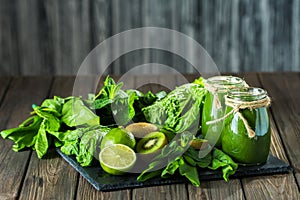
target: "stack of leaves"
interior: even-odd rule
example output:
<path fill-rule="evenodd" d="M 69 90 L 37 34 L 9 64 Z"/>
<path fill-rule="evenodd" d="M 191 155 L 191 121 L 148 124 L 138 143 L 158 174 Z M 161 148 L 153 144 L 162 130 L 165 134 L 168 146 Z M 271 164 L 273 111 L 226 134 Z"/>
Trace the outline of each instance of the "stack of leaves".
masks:
<path fill-rule="evenodd" d="M 187 131 L 180 134 L 177 134 L 169 144 L 163 148 L 159 155 L 154 158 L 149 165 L 149 167 L 140 174 L 137 179 L 139 181 L 145 181 L 151 178 L 158 176 L 162 178 L 168 178 L 172 176 L 177 172 L 182 176 L 188 179 L 192 184 L 196 186 L 200 186 L 199 173 L 198 173 L 201 169 L 208 168 L 213 170 L 222 169 L 223 175 L 224 180 L 228 181 L 230 175 L 234 174 L 238 167 L 238 165 L 227 155 L 220 150 L 215 148 L 210 151 L 203 157 L 199 156 L 201 152 L 190 147 L 189 143 L 194 137 L 192 133 Z"/>
<path fill-rule="evenodd" d="M 3 130 L 0 134 L 5 139 L 7 138 L 14 141 L 13 150 L 15 151 L 19 151 L 25 148 L 31 148 L 37 152 L 37 156 L 41 158 L 46 154 L 49 147 L 53 144 L 57 147 L 64 145 L 64 138 L 67 138 L 70 131 L 76 127 L 91 127 L 99 125 L 99 117 L 92 112 L 83 102 L 80 97 L 75 97 L 61 98 L 56 96 L 52 99 L 47 99 L 39 106 L 33 104 L 33 110 L 30 117 L 20 124 L 19 127 Z"/>

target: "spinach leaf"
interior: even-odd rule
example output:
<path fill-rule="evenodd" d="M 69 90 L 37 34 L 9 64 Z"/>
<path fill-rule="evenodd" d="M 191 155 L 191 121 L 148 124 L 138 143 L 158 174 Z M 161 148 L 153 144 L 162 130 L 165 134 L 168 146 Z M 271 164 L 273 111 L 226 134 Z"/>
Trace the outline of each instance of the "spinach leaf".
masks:
<path fill-rule="evenodd" d="M 79 153 L 79 145 L 80 139 L 86 130 L 89 130 L 89 128 L 78 128 L 74 130 L 68 130 L 64 132 L 56 132 L 56 138 L 61 142 L 61 146 L 60 149 L 64 154 L 69 155 L 78 155 Z"/>
<path fill-rule="evenodd" d="M 138 177 L 137 180 L 141 182 L 143 182 L 150 179 L 160 176 L 163 170 L 161 169 L 159 170 L 151 171 L 146 173 L 142 172 Z"/>
<path fill-rule="evenodd" d="M 92 96 L 90 96 L 89 105 L 90 103 L 91 108 L 96 109 L 96 113 L 101 119 L 101 125 L 109 125 L 113 124 L 124 125 L 128 124 L 131 120 L 136 121 L 145 121 L 144 115 L 142 111 L 143 108 L 152 104 L 158 99 L 162 98 L 167 94 L 164 92 L 160 92 L 155 95 L 150 91 L 145 94 L 137 90 L 122 90 L 123 83 L 116 83 L 112 78 L 108 76 L 104 82 L 104 84 L 99 93 L 95 97 L 94 95 L 94 100 L 91 100 Z"/>
<path fill-rule="evenodd" d="M 127 94 L 125 91 L 121 90 L 123 83 L 116 84 L 112 78 L 108 76 L 104 82 L 104 84 L 99 93 L 95 96 L 93 101 L 90 101 L 90 106 L 96 110 L 96 114 L 101 117 L 101 124 L 104 125 L 118 124 L 119 125 L 125 125 L 132 119 L 135 114 L 134 107 L 133 109 L 133 104 L 137 96 L 135 93 L 131 93 Z"/>
<path fill-rule="evenodd" d="M 65 123 L 66 125 L 70 127 L 74 127 L 84 125 L 88 126 L 99 125 L 100 121 L 99 117 L 95 114 L 86 106 L 84 104 L 80 97 L 73 97 L 63 104 L 61 122 Z"/>
<path fill-rule="evenodd" d="M 223 177 L 225 181 L 227 181 L 229 180 L 229 176 L 235 173 L 238 167 L 238 164 L 233 161 L 230 156 L 229 156 L 222 151 L 215 148 L 214 149 L 212 153 L 212 162 L 210 166 L 208 168 L 215 170 L 219 168 L 221 168 L 223 173 Z"/>
<path fill-rule="evenodd" d="M 195 186 L 200 186 L 200 184 L 199 175 L 196 167 L 194 166 L 192 166 L 186 163 L 184 163 L 179 166 L 179 171 L 181 175 L 185 177 Z"/>
<path fill-rule="evenodd" d="M 193 83 L 197 84 L 204 88 L 204 84 L 205 80 L 204 78 L 200 76 L 200 77 L 194 80 Z"/>
<path fill-rule="evenodd" d="M 30 117 L 22 123 L 16 128 L 5 130 L 1 132 L 1 136 L 4 138 L 8 137 L 11 140 L 15 142 L 12 148 L 15 152 L 21 150 L 26 147 L 30 147 L 37 152 L 38 158 L 42 158 L 46 153 L 50 145 L 52 138 L 48 139 L 47 133 L 53 133 L 57 132 L 60 128 L 60 118 L 59 120 L 61 109 L 61 104 L 63 100 L 57 97 L 53 99 L 47 99 L 43 102 L 41 106 L 37 106 L 33 104 L 33 113 L 32 111 L 33 116 Z"/>
<path fill-rule="evenodd" d="M 60 148 L 61 152 L 67 155 L 78 155 L 79 153 L 79 144 L 77 140 L 72 140 L 74 141 L 67 141 L 62 144 Z"/>
<path fill-rule="evenodd" d="M 45 125 L 46 120 L 44 119 L 41 124 L 37 134 L 36 139 L 34 146 L 34 150 L 36 151 L 38 158 L 42 158 L 46 153 L 48 149 L 49 146 L 47 136 Z"/>
<path fill-rule="evenodd" d="M 133 106 L 134 102 L 134 101 L 138 99 L 138 95 L 137 97 L 136 93 L 127 93 L 121 90 L 120 90 L 118 94 L 116 96 L 114 100 L 111 105 L 111 111 L 114 117 L 114 121 L 119 125 L 125 125 L 129 123 L 135 115 L 135 111 Z"/>
<path fill-rule="evenodd" d="M 117 94 L 121 89 L 123 85 L 123 83 L 116 84 L 114 80 L 111 77 L 107 76 L 105 80 L 102 88 L 99 92 L 95 97 L 95 99 L 100 99 L 107 98 L 112 100 L 113 99 L 114 99 Z"/>
<path fill-rule="evenodd" d="M 77 162 L 81 164 L 81 166 L 90 166 L 95 155 L 97 158 L 97 150 L 99 150 L 97 147 L 99 146 L 102 138 L 110 129 L 110 128 L 104 126 L 99 125 L 95 126 L 94 126 L 78 128 L 74 130 L 70 130 L 63 133 L 59 134 L 59 138 L 62 142 L 63 144 L 60 149 L 64 154 L 69 155 L 75 155 L 77 160 Z"/>
<path fill-rule="evenodd" d="M 167 178 L 174 174 L 179 167 L 184 164 L 184 159 L 183 161 L 182 157 L 180 157 L 176 158 L 173 162 L 170 162 L 162 172 L 161 175 L 162 178 Z"/>
<path fill-rule="evenodd" d="M 46 154 L 51 142 L 53 138 L 48 138 L 47 133 L 51 133 L 55 135 L 56 132 L 59 131 L 60 127 L 60 121 L 59 119 L 61 106 L 54 98 L 53 100 L 47 99 L 42 104 L 42 106 L 38 106 L 34 105 L 33 106 L 34 111 L 32 113 L 36 114 L 38 116 L 42 119 L 43 119 L 39 127 L 33 149 L 37 152 L 38 159 L 39 158 L 41 158 Z M 57 146 L 59 145 L 56 141 L 55 144 Z M 49 106 L 50 107 L 45 107 L 45 106 Z"/>
<path fill-rule="evenodd" d="M 55 97 L 52 99 L 47 99 L 42 102 L 41 107 L 45 109 L 45 111 L 52 112 L 54 115 L 55 113 L 57 117 L 59 117 L 61 113 L 63 103 L 73 97 L 63 98 L 57 96 L 53 96 Z"/>
<path fill-rule="evenodd" d="M 51 132 L 55 132 L 59 130 L 60 126 L 60 121 L 57 115 L 59 115 L 57 111 L 58 110 L 51 109 L 51 108 L 49 109 L 45 107 L 33 106 L 34 109 L 33 113 L 34 113 L 43 119 L 43 129 L 45 129 L 45 131 Z"/>
<path fill-rule="evenodd" d="M 14 151 L 18 151 L 26 147 L 30 147 L 37 152 L 38 158 L 42 158 L 47 152 L 49 147 L 53 144 L 57 147 L 63 146 L 61 148 L 63 152 L 69 155 L 75 154 L 80 163 L 84 165 L 88 165 L 91 159 L 90 155 L 95 148 L 95 142 L 92 140 L 97 138 L 98 133 L 101 128 L 101 134 L 104 134 L 107 129 L 99 126 L 99 117 L 92 112 L 84 103 L 81 97 L 75 97 L 61 98 L 56 96 L 52 99 L 47 99 L 42 102 L 41 106 L 32 105 L 33 111 L 31 112 L 32 116 L 26 120 L 16 128 L 5 130 L 1 132 L 1 137 L 10 139 L 16 143 L 12 146 Z M 75 126 L 80 126 L 81 128 L 74 130 Z"/>
<path fill-rule="evenodd" d="M 5 130 L 1 131 L 1 136 L 5 139 L 7 138 L 15 142 L 12 148 L 15 151 L 19 151 L 27 147 L 33 147 L 35 143 L 37 134 L 41 123 L 42 123 L 42 119 L 38 116 L 31 116 L 22 123 L 18 127 Z"/>
<path fill-rule="evenodd" d="M 212 158 L 211 152 L 209 152 L 206 156 L 202 158 L 202 156 L 200 159 L 199 154 L 200 153 L 199 151 L 192 148 L 188 148 L 188 150 L 184 153 L 184 157 L 185 159 L 189 164 L 194 165 L 191 163 L 195 162 L 196 165 L 201 168 L 206 168 L 211 164 Z"/>
<path fill-rule="evenodd" d="M 100 146 L 100 143 L 103 137 L 110 129 L 106 127 L 101 126 L 89 131 L 85 132 L 81 138 L 80 139 L 79 148 L 79 152 L 77 156 L 76 157 L 77 162 L 81 164 L 81 166 L 89 166 L 91 163 L 94 157 L 97 157 L 98 159 L 98 154 L 100 153 L 96 153 L 98 149 L 96 148 Z"/>

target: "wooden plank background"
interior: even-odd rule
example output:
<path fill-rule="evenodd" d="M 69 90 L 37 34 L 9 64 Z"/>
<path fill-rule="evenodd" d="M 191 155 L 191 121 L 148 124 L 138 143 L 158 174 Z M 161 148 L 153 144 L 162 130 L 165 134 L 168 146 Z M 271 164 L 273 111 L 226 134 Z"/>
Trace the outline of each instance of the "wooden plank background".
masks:
<path fill-rule="evenodd" d="M 98 44 L 107 38 L 117 33 L 134 28 L 149 26 L 165 27 L 179 31 L 186 34 L 196 40 L 206 49 L 222 72 L 275 71 L 300 71 L 300 0 L 233 0 L 229 1 L 217 0 L 192 0 L 188 1 L 174 0 L 163 1 L 159 0 L 12 0 L 0 0 L 0 75 L 38 75 L 42 74 L 65 75 L 75 74 L 86 55 Z M 143 50 L 129 53 L 116 60 L 110 68 L 110 73 L 119 74 L 124 73 L 134 66 L 144 63 L 156 62 L 171 66 L 183 73 L 193 72 L 192 68 L 185 60 L 166 52 L 155 50 Z M 118 47 L 125 44 L 115 44 L 113 51 L 117 51 Z M 180 47 L 180 43 L 174 46 Z M 187 51 L 193 51 L 187 47 Z"/>

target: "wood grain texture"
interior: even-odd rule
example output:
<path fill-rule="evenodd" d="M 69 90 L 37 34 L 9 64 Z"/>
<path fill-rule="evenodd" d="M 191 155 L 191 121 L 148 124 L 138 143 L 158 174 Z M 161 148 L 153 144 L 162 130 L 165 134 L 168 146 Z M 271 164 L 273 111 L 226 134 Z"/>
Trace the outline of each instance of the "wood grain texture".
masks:
<path fill-rule="evenodd" d="M 6 95 L 6 92 L 8 88 L 9 83 L 11 79 L 10 78 L 6 78 L 2 77 L 4 78 L 0 78 L 0 106 L 2 106 L 2 103 Z M 1 119 L 0 129 L 4 129 L 5 128 L 5 124 L 8 120 L 9 115 L 4 115 L 4 113 L 0 114 L 1 115 L 4 117 L 2 118 Z M 0 160 L 3 160 L 5 158 L 5 154 L 0 154 Z M 1 145 L 0 148 L 0 152 L 5 149 L 4 145 Z"/>
<path fill-rule="evenodd" d="M 276 200 L 280 199 L 284 200 L 289 199 L 300 199 L 299 190 L 296 183 L 295 184 L 295 179 L 292 173 L 288 173 L 290 174 L 281 175 L 267 176 L 260 176 L 259 178 L 255 177 L 251 178 L 247 178 L 243 180 L 243 183 L 246 199 L 254 199 L 267 200 L 272 199 Z"/>
<path fill-rule="evenodd" d="M 202 200 L 209 199 L 233 199 L 240 200 L 245 199 L 243 193 L 243 189 L 239 180 L 237 179 L 233 179 L 228 182 L 222 181 L 205 181 L 201 182 L 201 184 L 200 188 L 194 187 L 191 185 L 188 186 L 188 193 L 189 199 L 204 199 Z"/>
<path fill-rule="evenodd" d="M 55 149 L 50 149 L 43 159 L 38 159 L 36 153 L 32 154 L 24 182 L 20 197 L 20 199 L 75 199 L 75 192 L 77 189 L 78 172 L 73 168 L 59 156 Z M 52 99 L 54 95 L 64 97 L 70 96 L 72 93 L 74 77 L 58 77 L 54 79 L 49 96 Z M 56 187 L 59 185 L 61 187 Z"/>
<path fill-rule="evenodd" d="M 135 200 L 151 199 L 162 200 L 166 199 L 179 200 L 186 200 L 188 199 L 187 195 L 187 191 L 185 185 L 186 184 L 176 184 L 174 185 L 169 185 L 153 187 L 149 187 L 143 188 L 133 189 L 132 194 L 132 199 Z"/>
<path fill-rule="evenodd" d="M 296 175 L 298 184 L 300 183 L 300 163 L 299 159 L 300 153 L 299 144 L 300 134 L 300 119 L 298 102 L 300 101 L 299 88 L 299 83 L 300 79 L 299 74 L 290 74 L 288 73 L 283 75 L 279 74 L 263 74 L 260 76 L 262 83 L 264 87 L 268 88 L 269 93 L 273 99 L 272 107 L 271 109 L 275 119 L 276 124 L 281 135 L 282 140 L 286 150 L 286 152 Z"/>
<path fill-rule="evenodd" d="M 186 1 L 177 0 L 171 1 L 147 0 L 142 1 L 134 0 L 67 0 L 63 1 L 55 0 L 47 0 L 43 1 L 35 0 L 0 0 L 0 75 L 45 74 L 74 75 L 90 50 L 109 37 L 120 32 L 136 28 L 148 26 L 163 27 L 179 31 L 193 38 L 205 48 L 222 72 L 261 71 L 300 71 L 300 66 L 300 4 L 298 0 L 266 0 L 258 2 L 247 0 L 224 1 L 220 0 Z M 110 67 L 110 72 L 117 74 L 123 74 L 134 66 L 145 63 L 158 62 L 171 66 L 182 72 L 189 73 L 193 72 L 193 67 L 184 60 L 162 51 L 148 50 L 133 52 L 116 60 Z M 133 45 L 128 41 L 119 41 L 114 44 L 111 51 L 100 53 L 101 60 L 118 53 L 119 47 Z M 172 48 L 182 48 L 195 59 L 197 56 L 192 46 L 187 47 L 174 40 Z M 92 68 L 88 73 L 92 74 L 98 71 Z M 146 32 L 144 42 L 149 43 L 147 36 Z M 162 40 L 158 35 L 156 40 Z M 103 62 L 97 63 L 102 67 Z"/>
<path fill-rule="evenodd" d="M 269 88 L 268 90 L 271 97 L 273 97 L 273 103 L 271 108 L 274 115 L 277 126 L 282 136 L 282 140 L 283 140 L 287 150 L 288 155 L 292 162 L 296 170 L 299 171 L 300 167 L 300 163 L 298 159 L 299 155 L 299 148 L 294 148 L 298 146 L 297 139 L 298 141 L 300 137 L 299 132 L 299 110 L 298 103 L 300 98 L 299 93 L 299 81 L 300 79 L 298 74 L 283 74 L 285 75 L 277 74 L 276 75 L 270 74 L 262 74 L 261 77 L 262 83 L 264 87 Z"/>
<path fill-rule="evenodd" d="M 74 168 L 73 168 L 58 155 L 55 149 L 51 149 L 47 154 L 42 160 L 38 159 L 36 153 L 33 153 L 30 160 L 29 166 L 24 182 L 22 190 L 20 194 L 20 199 L 29 199 L 27 200 L 36 199 L 74 199 L 77 183 L 78 174 Z"/>
<path fill-rule="evenodd" d="M 51 77 L 28 77 L 24 78 L 20 77 L 18 78 L 14 78 L 11 83 L 9 89 L 1 106 L 0 113 L 0 128 L 1 130 L 18 126 L 22 121 L 29 117 L 30 112 L 32 103 L 38 104 L 47 96 L 51 83 Z M 24 151 L 16 153 L 11 150 L 12 146 L 12 142 L 8 140 L 3 140 L 1 137 L 0 142 L 1 155 L 0 170 L 0 182 L 2 183 L 0 189 L 0 198 L 7 199 L 13 199 L 17 197 L 23 182 L 23 178 L 26 173 L 27 165 L 31 151 Z"/>
<path fill-rule="evenodd" d="M 132 190 L 121 190 L 109 192 L 102 192 L 98 191 L 88 182 L 82 177 L 80 177 L 78 187 L 76 198 L 77 200 L 88 199 L 110 200 L 122 200 L 131 199 L 131 195 L 130 191 Z"/>

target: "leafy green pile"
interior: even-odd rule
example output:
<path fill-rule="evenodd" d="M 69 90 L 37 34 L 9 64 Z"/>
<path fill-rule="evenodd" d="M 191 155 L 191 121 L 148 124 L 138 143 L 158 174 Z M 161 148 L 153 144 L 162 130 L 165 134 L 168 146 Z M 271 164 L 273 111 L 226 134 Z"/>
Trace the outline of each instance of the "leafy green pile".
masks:
<path fill-rule="evenodd" d="M 194 149 L 189 146 L 189 142 L 193 139 L 193 134 L 187 131 L 180 134 L 176 135 L 176 138 L 172 140 L 170 144 L 164 147 L 159 155 L 156 156 L 149 165 L 149 167 L 140 174 L 137 181 L 145 181 L 149 179 L 154 177 L 159 176 L 163 178 L 168 178 L 173 175 L 178 171 L 180 175 L 187 178 L 192 184 L 196 186 L 200 186 L 199 174 L 198 171 L 204 168 L 208 168 L 213 170 L 222 169 L 223 175 L 224 180 L 229 181 L 228 177 L 233 174 L 234 174 L 238 166 L 231 158 L 220 150 L 215 148 L 211 151 L 207 153 L 203 158 L 199 156 L 200 151 Z"/>
<path fill-rule="evenodd" d="M 108 76 L 104 82 L 104 85 L 100 91 L 97 95 L 90 95 L 90 103 L 91 107 L 95 109 L 98 116 L 100 116 L 102 125 L 109 125 L 113 124 L 124 125 L 128 124 L 131 120 L 135 122 L 140 121 L 145 121 L 145 118 L 141 110 L 145 107 L 151 105 L 157 100 L 163 99 L 166 95 L 164 91 L 154 94 L 150 91 L 145 94 L 137 90 L 122 90 L 123 82 L 116 84 L 115 81 Z"/>
<path fill-rule="evenodd" d="M 75 155 L 78 162 L 83 166 L 87 166 L 91 165 L 93 158 L 97 153 L 99 144 L 103 136 L 113 127 L 117 124 L 113 119 L 118 119 L 118 125 L 125 125 L 131 120 L 143 119 L 145 115 L 140 111 L 145 107 L 150 105 L 157 100 L 164 97 L 167 93 L 161 92 L 155 95 L 150 92 L 144 94 L 136 90 L 129 90 L 125 91 L 121 90 L 123 83 L 116 84 L 114 80 L 108 76 L 105 81 L 103 86 L 98 95 L 90 94 L 88 99 L 85 100 L 80 97 L 72 97 L 63 98 L 56 96 L 52 99 L 45 99 L 40 106 L 32 105 L 33 110 L 30 117 L 20 124 L 19 127 L 1 131 L 0 135 L 5 139 L 14 140 L 13 151 L 20 151 L 26 148 L 30 148 L 36 151 L 38 158 L 42 158 L 51 146 L 60 147 L 61 151 L 68 155 Z M 96 108 L 97 115 L 91 110 Z"/>
<path fill-rule="evenodd" d="M 25 148 L 31 148 L 37 152 L 38 158 L 42 158 L 46 154 L 48 149 L 53 142 L 56 147 L 64 145 L 64 142 L 60 139 L 66 136 L 66 130 L 71 130 L 78 126 L 85 127 L 99 125 L 99 117 L 92 112 L 89 108 L 85 106 L 80 97 L 75 97 L 61 98 L 56 96 L 52 99 L 47 99 L 40 105 L 42 106 L 33 105 L 33 110 L 31 113 L 32 116 L 27 119 L 17 127 L 10 129 L 1 131 L 1 136 L 5 139 L 7 138 L 15 142 L 12 148 L 15 151 L 19 151 Z"/>
<path fill-rule="evenodd" d="M 4 139 L 11 139 L 14 143 L 12 150 L 19 151 L 28 148 L 35 150 L 39 159 L 44 157 L 50 147 L 58 147 L 65 155 L 74 155 L 78 163 L 82 166 L 89 166 L 93 164 L 94 158 L 98 156 L 100 150 L 99 145 L 103 137 L 110 129 L 119 125 L 126 125 L 132 122 L 147 121 L 162 127 L 161 131 L 165 133 L 170 143 L 162 149 L 161 153 L 153 159 L 146 170 L 140 174 L 137 181 L 144 181 L 155 176 L 160 176 L 164 178 L 169 177 L 179 172 L 180 175 L 186 177 L 193 185 L 200 186 L 198 171 L 205 167 L 214 170 L 221 168 L 222 169 L 224 180 L 228 180 L 229 175 L 234 174 L 237 168 L 237 164 L 233 162 L 231 158 L 218 149 L 213 149 L 203 158 L 199 158 L 199 151 L 189 147 L 189 142 L 194 138 L 198 131 L 200 126 L 200 115 L 206 91 L 203 87 L 203 78 L 196 79 L 194 83 L 191 83 L 180 86 L 168 94 L 161 92 L 154 94 L 150 91 L 145 94 L 137 90 L 122 90 L 123 83 L 116 83 L 112 78 L 107 77 L 102 88 L 98 94 L 90 94 L 88 99 L 84 99 L 74 96 L 63 98 L 56 96 L 52 99 L 46 99 L 40 106 L 32 105 L 33 110 L 30 117 L 17 127 L 1 131 L 0 134 Z M 96 110 L 96 115 L 92 110 Z"/>

